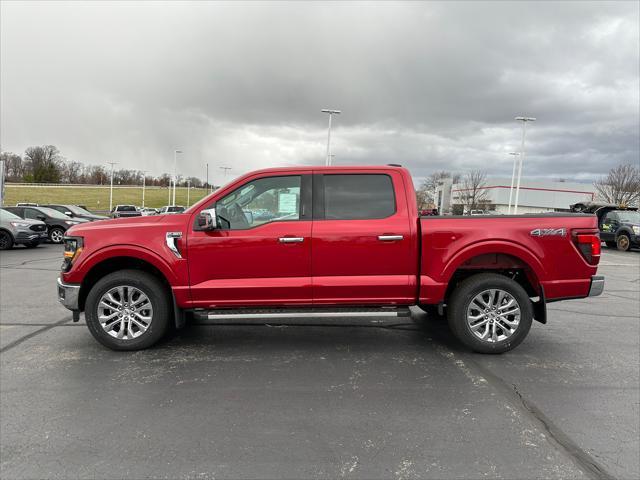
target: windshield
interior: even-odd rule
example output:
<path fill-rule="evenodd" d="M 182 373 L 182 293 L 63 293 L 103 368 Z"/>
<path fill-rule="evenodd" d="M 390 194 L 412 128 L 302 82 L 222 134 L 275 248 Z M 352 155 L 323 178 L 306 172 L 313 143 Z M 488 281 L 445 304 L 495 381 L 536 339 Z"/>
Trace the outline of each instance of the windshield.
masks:
<path fill-rule="evenodd" d="M 93 215 L 92 213 L 78 206 L 72 205 L 66 205 L 65 207 L 70 211 L 76 215 Z"/>
<path fill-rule="evenodd" d="M 52 218 L 63 219 L 68 219 L 70 218 L 66 215 L 58 211 L 51 208 L 45 207 L 38 207 L 37 209 L 46 215 Z"/>
<path fill-rule="evenodd" d="M 640 224 L 640 212 L 636 211 L 619 211 L 617 212 L 621 222 L 625 223 Z"/>
<path fill-rule="evenodd" d="M 0 209 L 0 217 L 4 220 L 19 220 L 22 219 L 18 216 L 6 210 L 2 209 Z"/>

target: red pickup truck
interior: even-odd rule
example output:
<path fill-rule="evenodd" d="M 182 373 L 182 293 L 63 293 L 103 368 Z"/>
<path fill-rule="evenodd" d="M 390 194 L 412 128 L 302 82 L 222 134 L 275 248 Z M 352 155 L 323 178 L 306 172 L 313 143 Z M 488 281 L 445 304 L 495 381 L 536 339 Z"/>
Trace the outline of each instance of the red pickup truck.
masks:
<path fill-rule="evenodd" d="M 546 302 L 599 295 L 604 289 L 604 278 L 595 275 L 600 256 L 600 242 L 596 216 L 566 213 L 506 216 L 432 216 L 419 218 L 412 178 L 407 170 L 398 166 L 364 167 L 298 167 L 261 170 L 246 174 L 179 214 L 120 219 L 74 226 L 67 232 L 62 270 L 58 283 L 59 302 L 74 312 L 74 321 L 83 310 L 89 330 L 99 342 L 115 350 L 134 350 L 152 346 L 173 326 L 182 327 L 189 316 L 204 319 L 254 316 L 269 317 L 410 315 L 409 306 L 417 305 L 432 314 L 446 314 L 452 331 L 461 342 L 477 352 L 498 353 L 512 349 L 524 340 L 534 319 L 546 324 Z"/>

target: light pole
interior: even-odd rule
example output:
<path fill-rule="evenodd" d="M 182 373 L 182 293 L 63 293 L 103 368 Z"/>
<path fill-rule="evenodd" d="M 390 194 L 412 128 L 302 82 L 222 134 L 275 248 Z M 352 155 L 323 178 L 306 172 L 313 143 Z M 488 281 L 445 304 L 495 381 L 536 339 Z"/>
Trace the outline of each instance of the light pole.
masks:
<path fill-rule="evenodd" d="M 514 156 L 514 159 L 512 173 L 511 184 L 509 193 L 508 214 L 511 214 L 512 202 L 512 198 L 515 180 L 516 167 L 517 161 L 517 157 L 521 154 L 517 152 L 511 152 L 508 154 Z"/>
<path fill-rule="evenodd" d="M 3 158 L 0 158 L 0 207 L 4 207 L 4 199 L 5 179 L 5 163 Z"/>
<path fill-rule="evenodd" d="M 209 166 L 207 162 L 206 167 L 206 177 L 205 188 L 206 192 L 205 195 L 208 193 L 209 189 L 208 177 L 209 173 Z"/>
<path fill-rule="evenodd" d="M 172 205 L 175 205 L 176 197 L 176 176 L 177 158 L 177 154 L 179 153 L 183 153 L 182 151 L 178 150 L 174 150 L 174 160 L 173 181 L 173 198 Z"/>
<path fill-rule="evenodd" d="M 110 186 L 110 195 L 109 208 L 109 212 L 111 212 L 113 207 L 112 208 L 113 190 L 113 181 L 114 165 L 118 163 L 116 162 L 106 162 L 111 165 Z"/>
<path fill-rule="evenodd" d="M 147 171 L 142 171 L 143 179 L 142 198 L 142 203 L 141 208 L 144 208 L 145 198 L 146 177 L 146 175 Z"/>
<path fill-rule="evenodd" d="M 190 205 L 190 187 L 191 181 L 190 176 L 187 180 L 187 207 L 191 206 Z"/>
<path fill-rule="evenodd" d="M 231 171 L 231 167 L 222 166 L 218 168 L 222 169 L 224 172 L 224 176 L 222 177 L 226 180 L 227 173 L 230 169 Z"/>
<path fill-rule="evenodd" d="M 331 138 L 331 132 L 332 116 L 335 114 L 340 114 L 341 112 L 340 110 L 324 109 L 321 112 L 329 114 L 328 130 L 327 151 L 326 164 L 327 166 L 331 165 L 331 148 L 330 144 Z"/>
<path fill-rule="evenodd" d="M 519 163 L 517 184 L 515 197 L 514 208 L 514 214 L 518 214 L 519 190 L 520 190 L 521 176 L 525 154 L 525 146 L 526 126 L 527 122 L 532 122 L 537 120 L 533 117 L 515 117 L 515 121 L 521 121 L 523 126 L 522 135 L 522 142 Z"/>

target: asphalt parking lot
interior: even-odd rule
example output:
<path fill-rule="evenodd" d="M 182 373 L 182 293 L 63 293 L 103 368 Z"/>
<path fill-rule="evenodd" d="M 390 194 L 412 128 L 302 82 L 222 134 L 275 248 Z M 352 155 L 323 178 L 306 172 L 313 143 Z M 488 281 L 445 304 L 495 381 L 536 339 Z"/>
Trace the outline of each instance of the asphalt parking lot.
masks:
<path fill-rule="evenodd" d="M 70 313 L 56 302 L 55 281 L 63 252 L 60 246 L 45 245 L 33 250 L 20 248 L 0 253 L 0 478 L 17 478 L 441 478 L 638 478 L 640 474 L 640 253 L 604 250 L 599 272 L 606 276 L 606 291 L 601 297 L 550 304 L 548 325 L 535 324 L 523 345 L 502 356 L 484 356 L 466 352 L 452 339 L 445 324 L 416 311 L 413 318 L 382 322 L 346 319 L 341 322 L 191 326 L 151 350 L 117 354 L 98 345 L 81 322 L 72 324 Z"/>

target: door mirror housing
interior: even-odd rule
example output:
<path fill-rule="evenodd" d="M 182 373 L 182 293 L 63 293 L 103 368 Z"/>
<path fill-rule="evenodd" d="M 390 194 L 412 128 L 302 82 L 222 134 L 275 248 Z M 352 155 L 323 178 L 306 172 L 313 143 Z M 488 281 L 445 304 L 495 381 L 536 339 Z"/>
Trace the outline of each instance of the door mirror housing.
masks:
<path fill-rule="evenodd" d="M 216 212 L 215 208 L 209 208 L 201 211 L 198 215 L 197 220 L 197 224 L 198 230 L 204 231 L 208 231 L 213 230 L 217 227 L 217 219 Z"/>
<path fill-rule="evenodd" d="M 46 216 L 42 215 L 38 215 L 37 218 L 39 220 L 44 221 L 46 220 Z"/>

